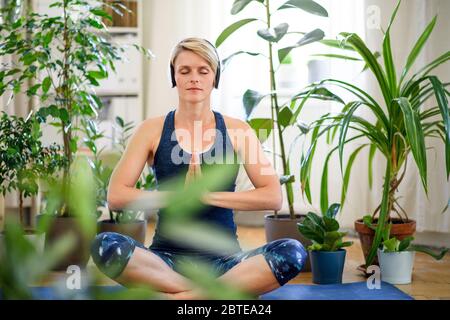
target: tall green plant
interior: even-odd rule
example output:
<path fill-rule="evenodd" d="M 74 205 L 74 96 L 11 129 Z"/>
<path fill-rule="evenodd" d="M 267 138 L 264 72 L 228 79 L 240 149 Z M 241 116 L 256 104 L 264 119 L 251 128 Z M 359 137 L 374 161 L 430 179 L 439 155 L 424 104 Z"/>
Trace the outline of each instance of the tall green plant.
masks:
<path fill-rule="evenodd" d="M 322 175 L 320 203 L 323 212 L 328 206 L 328 165 L 333 153 L 338 152 L 343 182 L 340 202 L 344 203 L 352 167 L 356 157 L 363 148 L 369 148 L 369 185 L 372 186 L 372 164 L 376 151 L 380 152 L 386 160 L 382 200 L 372 216 L 379 215 L 374 242 L 366 260 L 366 266 L 371 265 L 382 237 L 382 231 L 386 222 L 390 220 L 392 213 L 396 213 L 402 220 L 408 220 L 408 216 L 398 203 L 397 190 L 404 178 L 408 158 L 411 153 L 418 168 L 424 190 L 428 194 L 427 181 L 427 169 L 426 138 L 437 138 L 442 140 L 445 145 L 445 152 L 447 179 L 450 172 L 450 121 L 446 87 L 450 84 L 444 83 L 436 76 L 431 73 L 435 68 L 449 60 L 450 52 L 446 52 L 410 75 L 410 71 L 417 57 L 424 47 L 436 23 L 436 17 L 432 19 L 416 42 L 408 57 L 399 77 L 393 61 L 391 45 L 390 30 L 400 5 L 400 0 L 393 13 L 383 38 L 382 51 L 384 66 L 378 62 L 375 54 L 371 52 L 361 38 L 356 33 L 340 33 L 342 49 L 352 48 L 366 64 L 375 77 L 383 98 L 379 101 L 353 84 L 335 79 L 326 79 L 309 86 L 305 92 L 304 104 L 318 90 L 322 90 L 326 86 L 338 87 L 353 95 L 355 100 L 343 104 L 342 111 L 335 115 L 329 114 L 324 115 L 313 124 L 314 128 L 310 147 L 303 156 L 301 174 L 302 191 L 311 203 L 311 197 L 309 183 L 311 175 L 311 166 L 319 138 L 326 134 L 333 140 L 338 131 L 338 143 L 329 153 L 326 158 Z M 350 142 L 362 140 L 362 144 L 352 152 L 345 167 L 343 163 L 344 147 Z M 356 115 L 356 111 L 363 107 L 370 111 L 370 118 Z M 424 106 L 433 96 L 436 101 L 436 107 L 425 110 Z M 356 135 L 348 136 L 349 129 L 355 130 Z M 329 41 L 333 45 L 339 42 Z M 376 121 L 371 121 L 373 116 Z"/>
<path fill-rule="evenodd" d="M 256 132 L 263 143 L 272 131 L 273 147 L 273 161 L 275 166 L 276 160 L 275 140 L 278 135 L 283 174 L 279 181 L 285 185 L 287 195 L 290 217 L 295 220 L 293 187 L 294 177 L 291 173 L 289 159 L 292 150 L 287 153 L 283 135 L 286 128 L 293 126 L 299 129 L 298 137 L 306 133 L 308 128 L 297 119 L 304 103 L 298 103 L 300 97 L 297 93 L 286 103 L 280 104 L 278 94 L 276 76 L 276 64 L 280 65 L 288 57 L 290 52 L 296 48 L 321 40 L 324 36 L 324 32 L 320 29 L 316 29 L 307 33 L 295 31 L 289 31 L 289 23 L 281 23 L 276 26 L 272 26 L 272 19 L 275 14 L 280 14 L 286 9 L 300 9 L 311 14 L 327 17 L 328 13 L 322 6 L 311 0 L 304 1 L 290 0 L 279 6 L 276 10 L 272 10 L 270 0 L 235 0 L 231 11 L 232 15 L 238 14 L 251 2 L 259 3 L 266 16 L 266 20 L 255 18 L 246 18 L 233 23 L 222 31 L 215 43 L 218 47 L 231 35 L 244 26 L 251 23 L 260 23 L 260 28 L 256 31 L 255 36 L 267 42 L 267 54 L 256 52 L 238 51 L 223 60 L 223 65 L 227 65 L 232 57 L 242 54 L 247 54 L 253 56 L 264 56 L 269 67 L 270 90 L 264 93 L 249 89 L 244 93 L 243 100 L 248 123 Z M 249 118 L 252 112 L 265 97 L 270 97 L 271 113 L 271 118 Z M 296 35 L 301 34 L 300 38 L 290 46 L 279 48 L 277 52 L 278 58 L 274 57 L 275 46 L 287 35 Z M 316 93 L 320 95 L 321 91 Z"/>
<path fill-rule="evenodd" d="M 50 16 L 30 11 L 23 17 L 12 23 L 5 23 L 0 26 L 0 57 L 5 56 L 19 57 L 17 62 L 4 66 L 0 71 L 0 96 L 6 93 L 16 94 L 24 90 L 29 97 L 38 99 L 38 115 L 45 122 L 50 115 L 53 119 L 50 124 L 60 129 L 67 164 L 64 168 L 65 187 L 70 184 L 70 167 L 81 143 L 79 139 L 80 123 L 81 119 L 95 119 L 102 104 L 94 89 L 99 86 L 101 80 L 107 78 L 117 61 L 121 60 L 124 47 L 112 43 L 108 38 L 108 31 L 102 19 L 112 20 L 112 16 L 102 9 L 107 5 L 120 14 L 126 9 L 121 5 L 106 3 L 102 1 L 60 0 L 51 4 L 50 8 L 58 8 L 62 15 Z M 135 46 L 149 57 L 151 53 L 143 48 Z M 26 30 L 33 30 L 33 37 L 26 37 Z M 23 89 L 23 83 L 33 82 L 31 87 Z M 60 211 L 60 215 L 68 215 L 64 205 Z"/>
<path fill-rule="evenodd" d="M 39 121 L 31 114 L 25 119 L 21 117 L 10 116 L 3 112 L 0 118 L 0 191 L 4 196 L 7 192 L 18 191 L 19 197 L 19 201 L 18 205 L 20 221 L 21 225 L 24 225 L 23 201 L 25 197 L 30 197 L 37 194 L 40 179 L 47 179 L 63 167 L 65 163 L 60 146 L 53 144 L 49 146 L 43 146 L 40 140 L 42 134 Z"/>

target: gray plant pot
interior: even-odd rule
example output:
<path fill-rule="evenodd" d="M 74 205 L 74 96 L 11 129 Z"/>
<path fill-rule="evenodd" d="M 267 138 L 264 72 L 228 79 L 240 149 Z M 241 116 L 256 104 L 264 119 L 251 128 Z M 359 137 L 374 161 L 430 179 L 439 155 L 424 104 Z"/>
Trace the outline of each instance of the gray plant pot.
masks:
<path fill-rule="evenodd" d="M 379 249 L 378 249 L 377 253 L 381 272 L 381 280 L 393 284 L 407 284 L 411 283 L 412 279 L 412 273 L 414 261 L 415 253 L 414 251 L 390 252 L 386 253 Z"/>
<path fill-rule="evenodd" d="M 291 219 L 289 214 L 278 214 L 276 219 L 274 214 L 267 214 L 265 217 L 265 225 L 266 241 L 270 242 L 278 239 L 287 238 L 295 239 L 301 242 L 305 249 L 313 243 L 310 240 L 305 238 L 298 230 L 297 223 L 302 222 L 306 215 L 296 214 L 296 220 Z M 301 272 L 310 272 L 311 270 L 310 258 L 308 254 L 307 260 Z"/>

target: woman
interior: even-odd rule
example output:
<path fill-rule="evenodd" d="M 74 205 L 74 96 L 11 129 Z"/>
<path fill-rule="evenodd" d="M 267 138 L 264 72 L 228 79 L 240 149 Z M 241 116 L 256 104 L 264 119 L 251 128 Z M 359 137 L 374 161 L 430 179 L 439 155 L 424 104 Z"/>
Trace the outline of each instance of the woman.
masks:
<path fill-rule="evenodd" d="M 142 200 L 162 203 L 158 215 L 158 223 L 152 245 L 148 248 L 126 236 L 115 233 L 102 233 L 97 236 L 92 246 L 92 256 L 99 269 L 111 278 L 124 285 L 147 284 L 171 299 L 199 299 L 203 296 L 178 270 L 183 257 L 202 257 L 214 266 L 220 280 L 252 294 L 259 295 L 283 285 L 299 273 L 307 256 L 305 249 L 297 240 L 289 239 L 276 240 L 256 249 L 243 252 L 238 244 L 232 210 L 280 210 L 282 203 L 281 187 L 276 173 L 265 156 L 257 136 L 246 122 L 226 116 L 211 110 L 210 99 L 211 91 L 218 86 L 220 75 L 220 59 L 214 46 L 207 40 L 196 38 L 187 38 L 178 43 L 173 51 L 170 63 L 172 84 L 177 87 L 179 99 L 178 107 L 162 117 L 147 119 L 136 130 L 112 175 L 108 192 L 108 203 L 111 209 L 120 209 L 135 201 Z M 247 173 L 256 189 L 234 193 L 234 181 L 238 171 L 233 172 L 233 184 L 221 190 L 207 193 L 202 199 L 206 207 L 197 217 L 219 226 L 234 239 L 235 251 L 225 254 L 214 254 L 196 249 L 171 240 L 160 231 L 165 220 L 164 209 L 171 191 L 160 186 L 157 191 L 142 191 L 134 187 L 146 163 L 153 167 L 158 183 L 176 175 L 186 175 L 186 185 L 198 178 L 210 159 L 231 151 L 240 158 Z M 198 128 L 202 132 L 215 132 L 214 137 L 198 134 Z"/>

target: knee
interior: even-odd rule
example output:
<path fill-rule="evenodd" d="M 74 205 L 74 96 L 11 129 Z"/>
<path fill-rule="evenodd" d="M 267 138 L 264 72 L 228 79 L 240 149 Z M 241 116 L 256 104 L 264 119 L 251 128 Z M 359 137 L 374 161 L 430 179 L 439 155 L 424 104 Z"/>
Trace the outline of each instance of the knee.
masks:
<path fill-rule="evenodd" d="M 91 245 L 91 255 L 94 262 L 101 271 L 111 278 L 115 278 L 121 274 L 133 252 L 135 247 L 132 241 L 131 241 L 125 236 L 118 233 L 110 232 L 105 232 L 97 235 Z"/>
<path fill-rule="evenodd" d="M 279 283 L 283 285 L 290 280 L 299 274 L 305 264 L 307 257 L 307 252 L 304 247 L 299 241 L 294 239 L 285 238 L 273 241 L 268 244 L 266 255 L 272 268 Z"/>

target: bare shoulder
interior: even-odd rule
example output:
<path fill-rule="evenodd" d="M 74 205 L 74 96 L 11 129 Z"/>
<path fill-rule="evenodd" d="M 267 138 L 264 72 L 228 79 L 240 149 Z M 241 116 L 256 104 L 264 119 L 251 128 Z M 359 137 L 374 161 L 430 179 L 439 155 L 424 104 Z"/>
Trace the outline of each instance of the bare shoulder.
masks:
<path fill-rule="evenodd" d="M 153 117 L 145 119 L 145 120 L 140 123 L 139 128 L 140 130 L 148 132 L 152 132 L 160 130 L 161 131 L 162 130 L 165 118 L 165 114 L 164 116 Z"/>
<path fill-rule="evenodd" d="M 254 141 L 254 134 L 253 130 L 247 122 L 240 119 L 223 115 L 224 120 L 228 135 L 230 139 L 234 149 L 239 152 L 242 152 L 248 144 L 247 141 Z"/>
<path fill-rule="evenodd" d="M 240 119 L 223 115 L 223 116 L 227 129 L 249 129 L 250 127 L 247 122 L 244 121 Z"/>
<path fill-rule="evenodd" d="M 147 146 L 147 149 L 149 153 L 149 157 L 148 160 L 152 160 L 154 154 L 159 144 L 164 124 L 165 116 L 159 116 L 146 119 L 139 124 L 136 129 L 135 133 L 137 140 L 143 142 L 143 144 Z"/>

